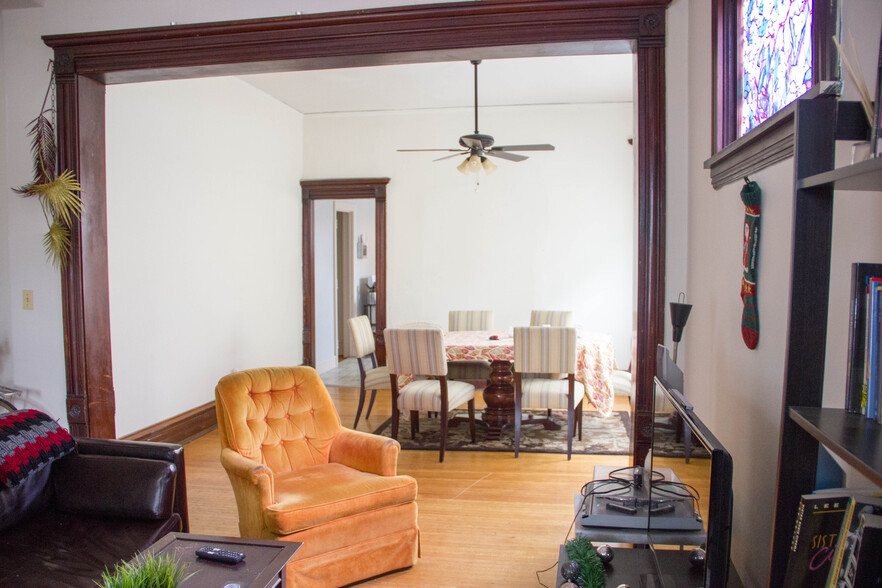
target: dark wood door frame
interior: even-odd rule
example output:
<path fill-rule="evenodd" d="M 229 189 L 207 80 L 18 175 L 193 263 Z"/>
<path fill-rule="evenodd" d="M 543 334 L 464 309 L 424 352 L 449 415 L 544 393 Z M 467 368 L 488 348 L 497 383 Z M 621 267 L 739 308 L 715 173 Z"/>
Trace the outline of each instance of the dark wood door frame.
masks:
<path fill-rule="evenodd" d="M 382 332 L 386 325 L 386 185 L 390 182 L 390 178 L 370 178 L 368 179 L 349 179 L 305 180 L 301 181 L 302 198 L 302 252 L 303 274 L 303 361 L 305 365 L 315 366 L 315 242 L 314 227 L 315 223 L 314 206 L 316 200 L 362 199 L 375 199 L 375 240 L 376 246 L 375 261 L 376 285 L 376 330 Z"/>
<path fill-rule="evenodd" d="M 650 445 L 652 382 L 656 344 L 664 340 L 665 197 L 665 9 L 671 0 L 489 0 L 273 18 L 50 36 L 43 39 L 55 52 L 60 164 L 76 172 L 84 189 L 84 211 L 72 231 L 73 259 L 62 278 L 68 419 L 71 430 L 77 435 L 113 437 L 115 433 L 108 297 L 104 138 L 104 84 L 278 71 L 503 57 L 588 53 L 625 40 L 636 55 L 637 148 L 638 152 L 637 354 L 635 359 L 636 401 L 632 438 L 633 458 L 641 464 Z"/>

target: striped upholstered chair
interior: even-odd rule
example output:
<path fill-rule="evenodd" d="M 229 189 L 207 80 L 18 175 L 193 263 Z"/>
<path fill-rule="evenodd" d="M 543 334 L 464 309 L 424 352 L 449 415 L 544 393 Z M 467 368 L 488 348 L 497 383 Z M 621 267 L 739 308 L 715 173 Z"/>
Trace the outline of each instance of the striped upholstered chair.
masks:
<path fill-rule="evenodd" d="M 471 310 L 457 310 L 449 312 L 449 331 L 490 331 L 494 329 L 494 311 L 490 310 L 481 310 L 477 311 Z"/>
<path fill-rule="evenodd" d="M 466 381 L 481 389 L 485 387 L 491 372 L 491 365 L 489 361 L 483 360 L 457 360 L 448 362 L 448 378 L 452 380 Z M 449 331 L 492 331 L 494 327 L 494 311 L 490 310 L 471 311 L 467 310 L 449 311 Z"/>
<path fill-rule="evenodd" d="M 469 426 L 472 442 L 475 441 L 474 403 L 475 389 L 471 383 L 447 380 L 447 365 L 442 330 L 438 325 L 432 326 L 410 326 L 406 328 L 387 328 L 384 332 L 392 393 L 392 437 L 397 440 L 400 412 L 409 410 L 411 419 L 411 433 L 414 437 L 419 431 L 418 411 L 439 412 L 441 420 L 440 461 L 444 460 L 450 416 L 449 410 L 468 403 Z M 398 375 L 412 374 L 415 379 L 399 389 Z"/>
<path fill-rule="evenodd" d="M 530 326 L 543 326 L 572 327 L 574 322 L 574 315 L 573 311 L 565 311 L 533 310 L 531 313 Z"/>
<path fill-rule="evenodd" d="M 575 381 L 577 341 L 575 327 L 515 327 L 514 334 L 515 425 L 515 456 L 518 458 L 523 409 L 567 409 L 567 456 L 571 458 L 573 437 L 577 422 L 581 422 L 581 408 L 585 391 L 583 384 Z M 566 379 L 535 375 L 565 373 Z"/>
<path fill-rule="evenodd" d="M 367 316 L 362 315 L 348 319 L 349 325 L 353 338 L 360 375 L 360 394 L 353 429 L 357 427 L 364 404 L 367 390 L 371 389 L 371 395 L 365 417 L 369 418 L 374 403 L 377 389 L 390 390 L 389 369 L 385 366 L 378 367 L 375 352 L 375 342 L 371 324 Z M 371 363 L 370 367 L 366 369 L 365 362 L 369 359 Z"/>

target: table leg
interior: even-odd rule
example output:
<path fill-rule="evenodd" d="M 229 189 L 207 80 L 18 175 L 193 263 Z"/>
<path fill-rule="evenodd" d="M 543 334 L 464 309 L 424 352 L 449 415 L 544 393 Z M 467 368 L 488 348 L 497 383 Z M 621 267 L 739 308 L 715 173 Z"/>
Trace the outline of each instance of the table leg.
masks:
<path fill-rule="evenodd" d="M 512 368 L 510 360 L 493 360 L 491 364 L 491 372 L 488 383 L 483 392 L 483 396 L 486 406 L 482 414 L 483 421 L 488 427 L 487 440 L 498 440 L 503 429 L 507 426 L 514 426 L 514 392 Z"/>

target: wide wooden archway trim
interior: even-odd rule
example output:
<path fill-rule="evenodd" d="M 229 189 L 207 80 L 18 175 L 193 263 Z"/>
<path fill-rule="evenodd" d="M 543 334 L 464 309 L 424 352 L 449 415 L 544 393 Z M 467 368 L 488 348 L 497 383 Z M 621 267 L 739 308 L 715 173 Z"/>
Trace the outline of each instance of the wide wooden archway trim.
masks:
<path fill-rule="evenodd" d="M 663 340 L 665 220 L 665 9 L 670 0 L 569 0 L 501 1 L 487 0 L 229 22 L 186 25 L 44 37 L 44 41 L 55 50 L 60 164 L 77 172 L 84 190 L 84 212 L 72 232 L 73 259 L 63 277 L 64 328 L 69 424 L 76 435 L 111 437 L 115 435 L 108 293 L 104 137 L 104 84 L 278 71 L 481 58 L 573 54 L 604 50 L 604 45 L 627 41 L 636 55 L 636 81 L 638 173 L 637 355 L 635 359 L 636 409 L 632 440 L 635 460 L 641 462 L 650 445 L 651 397 L 655 345 Z"/>
<path fill-rule="evenodd" d="M 301 181 L 302 200 L 302 249 L 304 298 L 303 303 L 303 363 L 314 367 L 316 350 L 315 345 L 315 259 L 314 208 L 316 200 L 361 199 L 373 199 L 375 203 L 375 241 L 376 245 L 375 262 L 376 286 L 375 329 L 381 333 L 386 325 L 386 185 L 390 182 L 390 178 L 369 178 L 365 179 L 345 179 L 305 180 Z"/>

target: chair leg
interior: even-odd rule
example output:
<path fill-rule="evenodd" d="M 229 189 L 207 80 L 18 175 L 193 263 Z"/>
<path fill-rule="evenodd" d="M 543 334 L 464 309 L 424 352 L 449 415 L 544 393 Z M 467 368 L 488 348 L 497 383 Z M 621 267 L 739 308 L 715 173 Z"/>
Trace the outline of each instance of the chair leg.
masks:
<path fill-rule="evenodd" d="M 439 462 L 443 462 L 446 448 L 448 432 L 448 408 L 446 405 L 442 405 L 440 417 L 441 419 L 441 432 L 440 455 Z"/>
<path fill-rule="evenodd" d="M 373 407 L 376 395 L 377 390 L 372 390 L 370 399 L 365 417 L 367 419 L 369 418 Z"/>
<path fill-rule="evenodd" d="M 391 396 L 392 406 L 392 425 L 391 434 L 393 439 L 397 440 L 398 434 L 400 412 L 398 406 L 398 389 L 395 375 L 391 375 L 392 385 L 392 392 Z"/>
<path fill-rule="evenodd" d="M 415 439 L 419 432 L 419 415 L 418 411 L 412 410 L 410 411 L 411 429 L 411 435 L 412 439 Z"/>
<path fill-rule="evenodd" d="M 471 441 L 473 444 L 476 442 L 475 423 L 475 403 L 474 398 L 468 402 L 469 429 L 470 431 Z"/>
<path fill-rule="evenodd" d="M 356 429 L 360 418 L 364 403 L 365 399 L 365 393 L 364 382 L 362 381 L 359 397 L 358 405 L 354 423 L 353 429 Z"/>
<path fill-rule="evenodd" d="M 515 374 L 515 435 L 515 446 L 514 448 L 515 458 L 519 458 L 519 450 L 521 430 L 521 404 L 522 406 L 521 398 L 522 390 L 520 374 Z"/>
<path fill-rule="evenodd" d="M 569 383 L 567 417 L 567 459 L 571 461 L 573 434 L 576 425 L 574 411 L 574 383 L 573 376 L 570 374 Z"/>
<path fill-rule="evenodd" d="M 580 403 L 576 409 L 576 417 L 578 429 L 578 437 L 579 441 L 582 441 L 583 427 L 583 413 L 584 415 L 582 403 Z"/>

